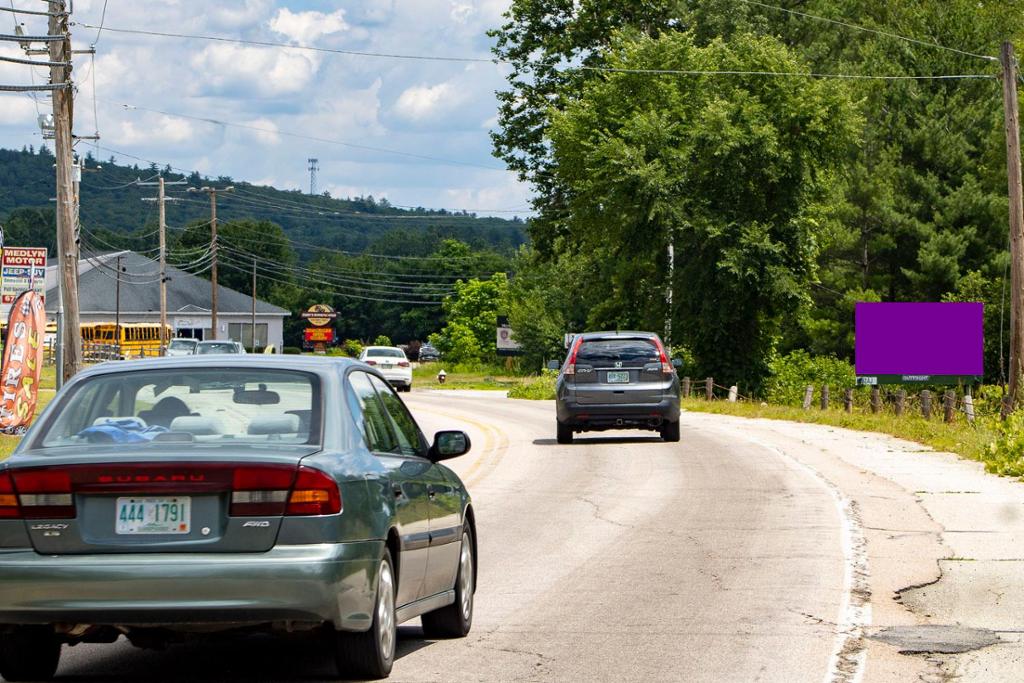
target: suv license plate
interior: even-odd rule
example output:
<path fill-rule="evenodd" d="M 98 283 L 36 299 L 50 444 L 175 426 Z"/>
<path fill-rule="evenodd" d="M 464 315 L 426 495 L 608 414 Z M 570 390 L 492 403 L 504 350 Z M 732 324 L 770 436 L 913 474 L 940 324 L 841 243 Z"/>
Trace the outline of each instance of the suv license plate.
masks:
<path fill-rule="evenodd" d="M 188 534 L 190 529 L 190 496 L 169 498 L 137 498 L 121 497 L 116 499 L 116 523 L 115 532 L 120 535 L 149 534 Z"/>
<path fill-rule="evenodd" d="M 619 384 L 629 383 L 629 371 L 608 371 L 606 377 L 608 383 L 621 383 Z"/>

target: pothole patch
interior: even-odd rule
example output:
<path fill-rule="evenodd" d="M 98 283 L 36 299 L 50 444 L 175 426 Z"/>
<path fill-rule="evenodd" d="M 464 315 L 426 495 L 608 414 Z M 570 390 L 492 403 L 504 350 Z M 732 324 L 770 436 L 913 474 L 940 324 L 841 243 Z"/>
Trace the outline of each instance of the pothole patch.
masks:
<path fill-rule="evenodd" d="M 1002 642 L 998 634 L 992 630 L 954 625 L 917 625 L 887 627 L 867 637 L 897 647 L 901 654 L 914 654 L 933 653 L 954 654 L 976 650 Z"/>

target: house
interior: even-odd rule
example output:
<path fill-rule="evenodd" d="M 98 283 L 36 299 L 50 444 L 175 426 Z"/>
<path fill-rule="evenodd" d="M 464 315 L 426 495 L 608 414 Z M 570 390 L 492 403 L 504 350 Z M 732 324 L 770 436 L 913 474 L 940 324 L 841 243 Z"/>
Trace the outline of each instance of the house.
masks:
<path fill-rule="evenodd" d="M 107 322 L 159 324 L 160 320 L 159 264 L 157 260 L 131 250 L 94 255 L 86 254 L 79 262 L 79 289 L 80 319 L 82 323 Z M 167 320 L 175 336 L 202 339 L 211 339 L 211 282 L 196 275 L 168 265 L 166 269 L 167 281 Z M 248 347 L 252 347 L 253 298 L 248 295 L 223 286 L 218 286 L 218 338 L 239 341 Z M 258 299 L 255 308 L 256 348 L 270 344 L 281 350 L 283 343 L 283 320 L 291 314 L 287 310 Z M 51 260 L 46 270 L 46 309 L 49 320 L 54 320 L 58 305 L 57 272 L 56 260 Z"/>

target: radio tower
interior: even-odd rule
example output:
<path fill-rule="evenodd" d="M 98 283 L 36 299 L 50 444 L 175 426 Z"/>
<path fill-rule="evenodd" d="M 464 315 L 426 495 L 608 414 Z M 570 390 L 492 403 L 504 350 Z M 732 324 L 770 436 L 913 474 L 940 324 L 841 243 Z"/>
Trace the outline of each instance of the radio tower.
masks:
<path fill-rule="evenodd" d="M 310 195 L 317 195 L 317 173 L 319 169 L 318 160 L 317 158 L 308 158 L 309 165 L 310 179 Z"/>

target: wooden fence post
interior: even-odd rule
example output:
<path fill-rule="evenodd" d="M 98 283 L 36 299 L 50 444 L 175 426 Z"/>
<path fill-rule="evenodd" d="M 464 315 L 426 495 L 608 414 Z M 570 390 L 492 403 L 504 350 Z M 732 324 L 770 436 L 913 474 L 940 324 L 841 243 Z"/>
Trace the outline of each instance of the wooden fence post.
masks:
<path fill-rule="evenodd" d="M 1003 395 L 1001 402 L 1000 417 L 1004 422 L 1012 411 L 1012 398 L 1008 395 Z"/>
<path fill-rule="evenodd" d="M 932 401 L 931 392 L 928 390 L 922 390 L 920 393 L 920 397 L 922 414 L 925 419 L 930 419 L 931 415 Z"/>
<path fill-rule="evenodd" d="M 853 389 L 846 389 L 844 396 L 844 408 L 847 413 L 852 413 L 853 403 Z"/>
<path fill-rule="evenodd" d="M 728 397 L 729 402 L 736 402 L 738 395 L 738 385 L 734 385 L 729 388 Z"/>
<path fill-rule="evenodd" d="M 705 381 L 705 394 L 706 400 L 710 401 L 713 400 L 714 394 L 714 381 L 712 377 L 708 377 Z"/>
<path fill-rule="evenodd" d="M 964 398 L 964 407 L 966 418 L 970 424 L 974 424 L 975 416 L 973 398 L 970 393 L 967 393 Z"/>
<path fill-rule="evenodd" d="M 820 403 L 820 408 L 825 411 L 828 407 L 829 401 L 829 385 L 823 385 L 821 392 Z"/>
<path fill-rule="evenodd" d="M 682 392 L 683 398 L 689 398 L 691 390 L 691 381 L 690 377 L 684 377 L 682 381 Z"/>
<path fill-rule="evenodd" d="M 873 414 L 878 414 L 881 410 L 881 400 L 880 389 L 878 385 L 873 385 L 871 391 L 871 410 Z"/>
<path fill-rule="evenodd" d="M 895 413 L 898 417 L 903 415 L 905 406 L 906 392 L 904 389 L 901 389 L 896 392 Z"/>
<path fill-rule="evenodd" d="M 947 390 L 944 395 L 943 404 L 944 402 L 944 421 L 951 424 L 954 420 L 956 393 L 951 390 Z"/>
<path fill-rule="evenodd" d="M 813 392 L 814 388 L 813 385 L 806 385 L 805 392 L 802 406 L 804 410 L 809 410 L 811 406 L 813 398 Z"/>

